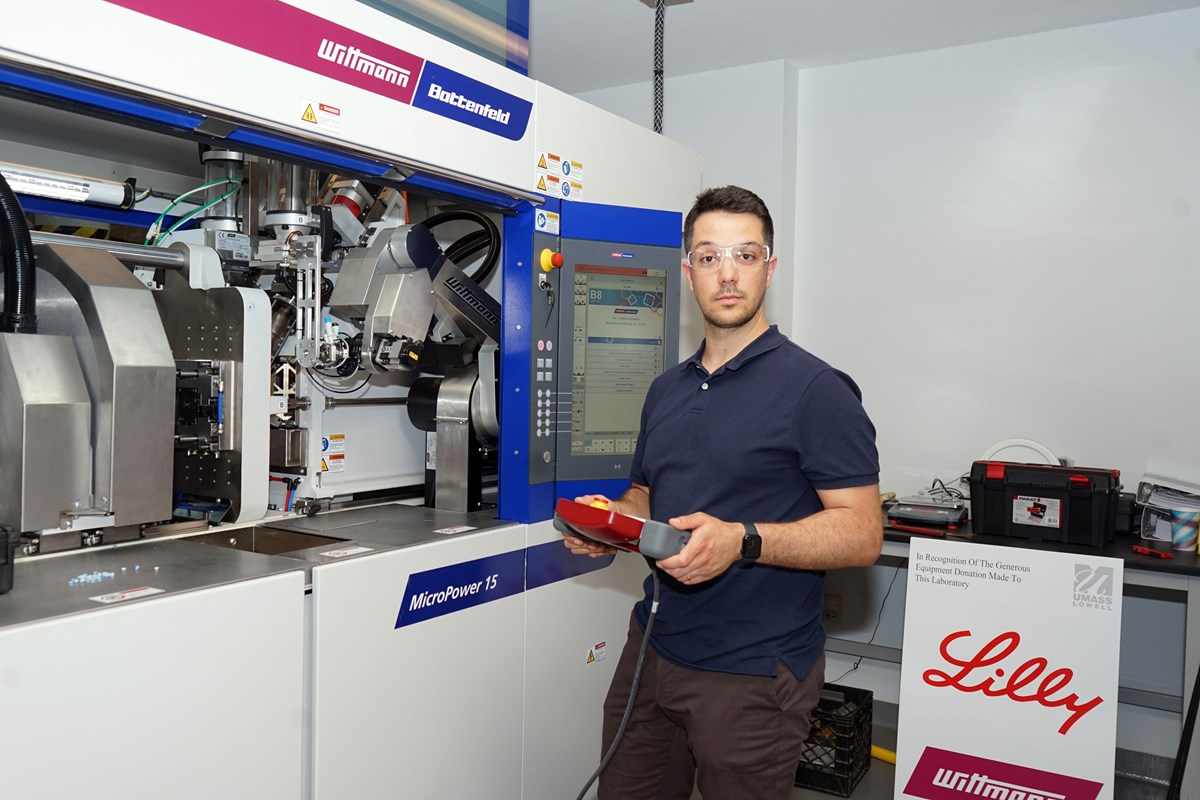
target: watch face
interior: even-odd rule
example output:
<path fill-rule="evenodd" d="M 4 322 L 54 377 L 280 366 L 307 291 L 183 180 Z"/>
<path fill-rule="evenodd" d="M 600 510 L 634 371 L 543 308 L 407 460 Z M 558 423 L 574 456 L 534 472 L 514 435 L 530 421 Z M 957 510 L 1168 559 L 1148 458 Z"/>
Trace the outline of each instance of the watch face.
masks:
<path fill-rule="evenodd" d="M 742 548 L 742 554 L 743 558 L 752 559 L 757 559 L 761 551 L 761 537 L 756 534 L 746 534 L 743 539 Z"/>

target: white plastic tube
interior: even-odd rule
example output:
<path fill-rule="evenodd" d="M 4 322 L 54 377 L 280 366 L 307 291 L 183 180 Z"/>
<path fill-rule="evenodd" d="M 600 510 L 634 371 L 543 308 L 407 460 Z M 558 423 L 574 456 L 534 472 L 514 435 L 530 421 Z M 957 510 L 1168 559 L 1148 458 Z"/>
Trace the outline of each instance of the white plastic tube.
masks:
<path fill-rule="evenodd" d="M 134 200 L 134 187 L 130 184 L 93 178 L 66 173 L 54 172 L 6 162 L 0 162 L 0 171 L 15 193 L 42 197 L 72 202 L 97 204 L 121 208 L 132 207 Z"/>

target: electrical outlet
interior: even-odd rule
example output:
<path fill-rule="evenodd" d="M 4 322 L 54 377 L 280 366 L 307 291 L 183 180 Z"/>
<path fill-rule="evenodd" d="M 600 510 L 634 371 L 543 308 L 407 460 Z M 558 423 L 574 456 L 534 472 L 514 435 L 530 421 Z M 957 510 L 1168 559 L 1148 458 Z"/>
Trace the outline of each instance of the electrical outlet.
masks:
<path fill-rule="evenodd" d="M 841 599 L 839 595 L 833 594 L 825 594 L 822 618 L 824 623 L 832 623 L 839 620 L 841 611 Z"/>

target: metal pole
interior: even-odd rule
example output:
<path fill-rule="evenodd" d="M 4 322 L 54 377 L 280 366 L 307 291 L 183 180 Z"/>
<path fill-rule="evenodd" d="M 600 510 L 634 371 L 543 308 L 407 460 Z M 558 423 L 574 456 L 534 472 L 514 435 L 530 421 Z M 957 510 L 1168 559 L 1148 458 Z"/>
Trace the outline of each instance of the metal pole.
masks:
<path fill-rule="evenodd" d="M 408 397 L 378 398 L 338 399 L 337 398 L 325 397 L 325 410 L 342 407 L 382 405 L 406 405 Z"/>
<path fill-rule="evenodd" d="M 106 250 L 128 266 L 133 266 L 182 270 L 186 265 L 186 255 L 178 250 L 102 240 L 36 231 L 30 231 L 33 244 L 67 245 Z"/>

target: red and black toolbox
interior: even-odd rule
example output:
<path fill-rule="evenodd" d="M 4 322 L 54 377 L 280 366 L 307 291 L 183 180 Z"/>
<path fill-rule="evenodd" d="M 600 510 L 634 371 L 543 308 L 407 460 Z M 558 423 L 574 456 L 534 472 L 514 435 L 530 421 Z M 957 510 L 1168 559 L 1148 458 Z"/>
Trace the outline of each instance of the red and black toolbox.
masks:
<path fill-rule="evenodd" d="M 1119 470 L 1053 466 L 996 461 L 975 461 L 972 466 L 970 477 L 972 529 L 976 533 L 1094 546 L 1101 546 L 1113 540 L 1121 487 Z"/>

